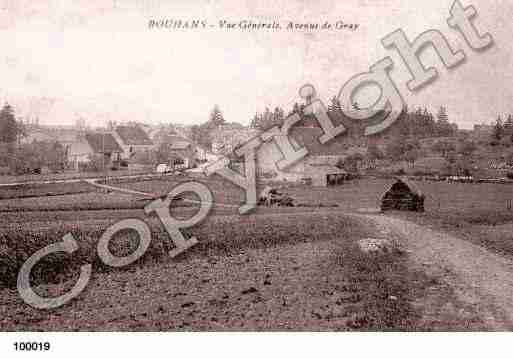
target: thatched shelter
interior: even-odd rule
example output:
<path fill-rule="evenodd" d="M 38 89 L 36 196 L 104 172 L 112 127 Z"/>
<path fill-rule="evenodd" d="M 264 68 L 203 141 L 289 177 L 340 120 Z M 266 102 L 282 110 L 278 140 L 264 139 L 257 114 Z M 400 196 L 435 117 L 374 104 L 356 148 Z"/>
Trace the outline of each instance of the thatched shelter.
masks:
<path fill-rule="evenodd" d="M 404 178 L 397 178 L 396 182 L 383 194 L 381 201 L 381 211 L 392 210 L 399 210 L 424 212 L 424 202 L 425 196 L 415 184 Z"/>

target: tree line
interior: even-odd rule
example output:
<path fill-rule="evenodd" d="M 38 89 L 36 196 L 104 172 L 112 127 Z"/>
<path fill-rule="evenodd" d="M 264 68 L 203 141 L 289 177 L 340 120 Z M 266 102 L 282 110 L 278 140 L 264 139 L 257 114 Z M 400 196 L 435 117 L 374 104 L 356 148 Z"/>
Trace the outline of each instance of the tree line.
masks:
<path fill-rule="evenodd" d="M 436 115 L 424 108 L 419 107 L 411 111 L 406 107 L 397 121 L 394 126 L 398 127 L 400 135 L 408 137 L 424 138 L 439 137 L 450 137 L 456 135 L 458 129 L 457 125 L 450 122 L 446 106 L 441 106 Z M 283 108 L 277 106 L 272 112 L 267 106 L 263 113 L 256 113 L 250 121 L 250 128 L 258 129 L 264 131 L 274 126 L 281 126 L 286 117 Z M 342 117 L 343 108 L 337 97 L 333 96 L 329 101 L 327 107 L 327 113 L 335 118 Z M 300 104 L 296 102 L 288 113 L 287 117 L 293 114 L 299 114 L 302 120 L 313 119 L 312 115 L 308 115 L 304 113 L 305 104 Z M 355 101 L 352 110 L 359 110 L 360 106 Z M 513 121 L 512 123 L 512 132 L 513 130 Z"/>

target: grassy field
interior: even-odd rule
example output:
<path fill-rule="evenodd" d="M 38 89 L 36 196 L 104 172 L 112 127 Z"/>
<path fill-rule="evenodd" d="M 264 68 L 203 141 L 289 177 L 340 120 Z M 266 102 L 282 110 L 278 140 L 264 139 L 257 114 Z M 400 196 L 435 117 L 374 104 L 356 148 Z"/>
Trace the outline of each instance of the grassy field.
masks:
<path fill-rule="evenodd" d="M 507 209 L 508 200 L 513 200 L 513 185 L 493 184 L 475 184 L 436 182 L 414 182 L 426 196 L 426 211 L 430 213 L 452 213 L 456 212 L 468 215 L 474 213 L 479 216 L 483 213 L 499 213 L 508 214 L 513 212 Z M 280 189 L 294 197 L 297 203 L 302 204 L 332 205 L 337 204 L 342 208 L 350 210 L 356 210 L 360 208 L 379 207 L 381 196 L 395 180 L 371 179 L 362 179 L 347 182 L 343 185 L 330 187 L 313 187 L 309 186 L 283 183 L 277 185 Z M 241 189 L 229 182 L 222 179 L 203 179 L 198 180 L 204 182 L 212 191 L 216 200 L 222 203 L 241 204 L 244 199 L 244 193 Z M 178 180 L 155 180 L 121 183 L 117 186 L 144 192 L 160 194 L 168 193 L 175 186 L 186 179 Z M 258 186 L 262 188 L 265 184 Z"/>
<path fill-rule="evenodd" d="M 508 202 L 513 200 L 513 186 L 500 184 L 474 184 L 435 182 L 414 182 L 426 196 L 425 207 L 425 213 L 416 213 L 394 212 L 388 214 L 397 216 L 450 233 L 502 255 L 513 256 L 513 237 L 512 233 L 513 210 L 508 208 Z M 383 192 L 394 181 L 382 180 L 361 180 L 343 186 L 339 188 L 315 189 L 308 190 L 303 187 L 291 188 L 288 192 L 301 201 L 318 201 L 326 203 L 330 201 L 336 202 L 341 210 L 353 211 L 362 208 L 379 206 L 379 200 Z"/>
<path fill-rule="evenodd" d="M 284 183 L 272 184 L 281 191 L 290 194 L 295 200 L 295 204 L 301 206 L 329 206 L 338 204 L 347 209 L 357 209 L 357 204 L 363 207 L 376 206 L 384 187 L 389 183 L 394 183 L 391 181 L 358 181 L 348 182 L 342 186 L 317 188 L 289 183 Z M 195 180 L 206 184 L 212 192 L 215 203 L 230 204 L 238 205 L 244 203 L 245 197 L 245 193 L 241 188 L 226 180 L 215 176 L 210 178 L 205 177 L 193 178 L 184 178 L 159 180 L 129 181 L 118 182 L 114 180 L 108 184 L 127 189 L 160 195 L 168 193 L 176 186 L 180 183 L 190 180 Z M 262 183 L 257 185 L 257 194 L 268 184 Z"/>
<path fill-rule="evenodd" d="M 97 188 L 85 182 L 74 182 L 70 183 L 37 184 L 16 185 L 5 187 L 0 187 L 0 199 L 13 199 L 24 198 L 47 197 L 57 196 L 71 194 L 78 194 L 83 193 L 96 192 Z"/>
<path fill-rule="evenodd" d="M 20 175 L 16 176 L 8 175 L 0 175 L 0 184 L 16 183 L 49 181 L 60 180 L 80 179 L 104 177 L 105 176 L 114 177 L 132 175 L 143 174 L 148 173 L 148 170 L 124 170 L 112 171 L 110 170 L 106 172 L 83 172 L 69 171 L 61 173 L 33 175 Z"/>
<path fill-rule="evenodd" d="M 513 220 L 513 210 L 507 209 L 508 201 L 513 200 L 513 185 L 493 184 L 476 184 L 433 182 L 415 182 L 416 186 L 421 190 L 426 197 L 425 203 L 426 215 L 436 218 L 445 218 L 451 221 L 462 220 L 478 224 L 498 224 Z M 299 202 L 333 204 L 338 204 L 340 209 L 351 210 L 357 210 L 361 208 L 379 207 L 381 196 L 395 180 L 365 179 L 346 183 L 342 186 L 325 188 L 315 188 L 304 186 L 292 186 L 286 190 Z"/>
<path fill-rule="evenodd" d="M 424 216 L 451 224 L 464 223 L 490 225 L 502 224 L 513 220 L 513 210 L 508 209 L 508 203 L 513 201 L 513 186 L 500 184 L 472 184 L 437 182 L 414 182 L 426 196 L 426 212 Z M 86 183 L 71 183 L 73 184 L 33 185 L 18 188 L 0 189 L 0 211 L 9 212 L 22 211 L 73 211 L 131 209 L 141 211 L 148 202 L 143 197 L 113 192 L 105 193 Z M 368 179 L 347 182 L 341 186 L 321 188 L 286 183 L 278 184 L 280 191 L 288 193 L 295 199 L 296 206 L 323 207 L 336 205 L 340 210 L 355 211 L 362 208 L 379 207 L 381 196 L 394 180 Z M 244 202 L 244 190 L 221 178 L 198 178 L 170 177 L 165 179 L 109 181 L 110 185 L 163 196 L 179 183 L 189 180 L 197 180 L 206 184 L 212 191 L 215 203 L 226 204 L 237 206 Z M 236 209 L 220 211 L 218 207 L 217 213 L 236 213 Z M 187 206 L 191 204 L 175 202 L 175 206 Z M 30 198 L 18 198 L 26 195 Z"/>
<path fill-rule="evenodd" d="M 90 210 L 98 210 L 109 209 L 113 210 L 122 209 L 143 209 L 146 202 L 142 201 L 138 198 L 130 195 L 119 193 L 104 193 L 98 192 L 93 186 L 93 192 L 45 197 L 30 198 L 10 199 L 0 200 L 1 212 L 17 212 L 40 211 L 76 211 L 76 217 L 80 216 L 79 212 Z"/>

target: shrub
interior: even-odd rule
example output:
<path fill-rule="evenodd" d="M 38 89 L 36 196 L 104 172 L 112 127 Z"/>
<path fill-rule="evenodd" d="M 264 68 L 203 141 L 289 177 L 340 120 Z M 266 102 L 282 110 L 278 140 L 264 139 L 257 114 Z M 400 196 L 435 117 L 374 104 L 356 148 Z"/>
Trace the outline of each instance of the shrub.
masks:
<path fill-rule="evenodd" d="M 100 172 L 104 170 L 104 167 L 108 165 L 108 161 L 104 160 L 103 156 L 101 155 L 91 155 L 89 156 L 89 160 L 90 161 L 86 162 L 79 163 L 79 170 L 83 172 Z"/>

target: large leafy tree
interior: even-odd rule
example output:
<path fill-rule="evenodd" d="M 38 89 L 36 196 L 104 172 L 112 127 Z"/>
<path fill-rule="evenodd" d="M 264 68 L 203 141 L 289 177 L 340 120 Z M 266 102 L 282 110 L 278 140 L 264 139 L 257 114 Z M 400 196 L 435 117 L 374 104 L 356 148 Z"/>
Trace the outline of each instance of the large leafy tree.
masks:
<path fill-rule="evenodd" d="M 31 171 L 45 166 L 54 171 L 59 171 L 64 169 L 67 161 L 65 148 L 59 142 L 53 142 L 41 141 L 19 146 L 16 151 L 11 157 L 10 165 L 12 170 L 16 173 L 23 173 L 27 171 Z"/>
<path fill-rule="evenodd" d="M 384 154 L 383 153 L 376 144 L 372 143 L 368 146 L 367 150 L 367 154 L 366 156 L 369 160 L 369 161 L 375 165 L 376 161 L 384 158 Z"/>
<path fill-rule="evenodd" d="M 415 162 L 420 156 L 420 150 L 417 148 L 411 148 L 407 150 L 406 150 L 402 157 L 405 161 L 409 163 L 411 167 L 414 167 L 415 163 Z"/>
<path fill-rule="evenodd" d="M 415 162 L 421 155 L 421 147 L 419 142 L 415 139 L 410 139 L 404 143 L 402 150 L 403 152 L 402 157 L 401 155 L 402 159 L 409 163 L 410 163 L 411 167 L 413 167 L 415 163 Z"/>
<path fill-rule="evenodd" d="M 400 160 L 402 156 L 404 153 L 404 145 L 403 147 L 404 142 L 402 141 L 392 141 L 394 142 L 389 142 L 386 146 L 385 150 L 386 156 L 390 159 L 394 161 Z"/>
<path fill-rule="evenodd" d="M 207 149 L 212 149 L 212 132 L 219 128 L 221 126 L 226 124 L 224 117 L 218 105 L 215 105 L 211 112 L 207 121 L 200 125 L 195 125 L 191 127 L 191 131 L 190 135 L 192 140 L 196 143 Z"/>

